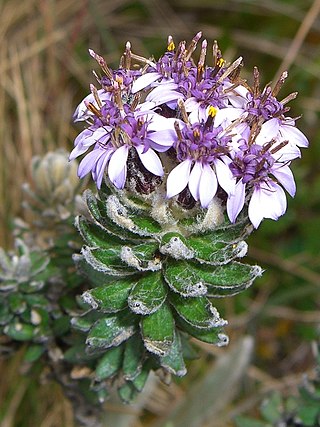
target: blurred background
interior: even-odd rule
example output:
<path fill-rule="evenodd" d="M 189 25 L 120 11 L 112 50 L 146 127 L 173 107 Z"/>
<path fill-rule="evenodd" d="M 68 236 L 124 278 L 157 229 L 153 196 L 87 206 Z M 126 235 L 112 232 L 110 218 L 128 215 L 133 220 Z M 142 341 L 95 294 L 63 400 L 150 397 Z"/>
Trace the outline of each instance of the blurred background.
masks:
<path fill-rule="evenodd" d="M 286 68 L 290 74 L 280 94 L 280 100 L 295 90 L 299 92 L 298 98 L 290 104 L 292 117 L 302 116 L 297 125 L 310 139 L 310 147 L 293 166 L 297 183 L 297 195 L 289 204 L 287 214 L 277 222 L 267 220 L 249 239 L 249 262 L 260 264 L 266 271 L 251 289 L 232 299 L 217 302 L 218 308 L 229 319 L 230 351 L 249 336 L 254 344 L 253 350 L 244 349 L 246 359 L 237 382 L 237 394 L 231 389 L 218 409 L 213 409 L 209 420 L 200 420 L 195 426 L 234 426 L 233 417 L 243 413 L 255 415 L 262 398 L 273 389 L 286 395 L 295 394 L 305 372 L 311 374 L 315 363 L 313 343 L 319 341 L 320 305 L 320 232 L 320 126 L 320 0 L 301 0 L 139 0 L 0 0 L 0 245 L 9 248 L 12 244 L 11 230 L 13 217 L 23 216 L 20 206 L 22 197 L 21 184 L 30 181 L 30 158 L 57 148 L 71 148 L 75 137 L 82 127 L 71 122 L 72 113 L 79 102 L 89 92 L 89 84 L 95 81 L 91 71 L 98 68 L 88 53 L 88 47 L 102 55 L 111 67 L 117 67 L 126 42 L 130 40 L 134 53 L 148 57 L 152 55 L 157 58 L 165 51 L 169 33 L 177 42 L 183 39 L 189 41 L 200 29 L 210 44 L 216 38 L 226 61 L 232 61 L 241 55 L 244 59 L 243 77 L 251 83 L 253 66 L 259 66 L 263 85 L 274 79 Z M 73 427 L 73 420 L 69 402 L 65 400 L 58 385 L 45 382 L 40 386 L 36 378 L 19 376 L 19 352 L 13 359 L 0 362 L 0 427 Z M 187 379 L 176 381 L 168 387 L 158 384 L 138 409 L 109 406 L 108 411 L 134 415 L 134 426 L 178 426 L 170 414 L 175 404 L 187 401 L 195 384 L 212 374 L 216 357 L 227 351 L 202 344 L 201 357 L 191 365 Z M 209 388 L 204 391 L 216 399 L 216 391 Z M 229 359 L 236 367 L 238 359 Z"/>

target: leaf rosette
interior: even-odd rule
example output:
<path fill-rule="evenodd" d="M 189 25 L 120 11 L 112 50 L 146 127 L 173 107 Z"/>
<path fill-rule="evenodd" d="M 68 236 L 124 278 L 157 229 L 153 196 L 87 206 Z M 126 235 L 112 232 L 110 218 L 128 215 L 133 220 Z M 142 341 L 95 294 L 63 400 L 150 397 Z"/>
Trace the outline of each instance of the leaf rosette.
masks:
<path fill-rule="evenodd" d="M 221 318 L 213 303 L 212 297 L 222 297 L 234 295 L 249 287 L 257 276 L 261 275 L 261 268 L 240 263 L 238 259 L 246 254 L 247 246 L 244 240 L 251 230 L 241 221 L 234 225 L 227 222 L 211 227 L 207 226 L 207 214 L 200 209 L 194 217 L 180 222 L 169 204 L 163 208 L 168 220 L 158 219 L 152 210 L 153 201 L 128 195 L 125 191 L 117 192 L 104 186 L 97 197 L 88 189 L 84 196 L 89 213 L 88 217 L 79 216 L 75 223 L 86 244 L 80 254 L 74 256 L 78 269 L 89 278 L 94 287 L 84 292 L 81 297 L 87 308 L 86 312 L 73 318 L 72 326 L 82 333 L 85 344 L 78 355 L 78 361 L 86 362 L 90 357 L 96 382 L 110 381 L 117 386 L 120 397 L 125 401 L 129 401 L 141 390 L 150 370 L 160 370 L 179 376 L 185 375 L 184 346 L 188 346 L 188 336 L 220 346 L 227 344 L 228 338 L 222 328 L 228 323 Z"/>

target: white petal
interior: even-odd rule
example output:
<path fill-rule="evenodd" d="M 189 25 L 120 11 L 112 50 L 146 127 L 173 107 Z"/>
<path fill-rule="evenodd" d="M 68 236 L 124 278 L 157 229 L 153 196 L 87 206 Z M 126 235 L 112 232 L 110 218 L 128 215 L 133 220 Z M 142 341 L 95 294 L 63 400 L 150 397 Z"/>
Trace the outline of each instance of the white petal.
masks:
<path fill-rule="evenodd" d="M 292 160 L 301 157 L 301 152 L 297 145 L 293 144 L 295 143 L 288 142 L 287 144 L 278 150 L 273 154 L 272 154 L 276 161 L 282 162 L 284 163 Z M 276 149 L 276 144 L 275 147 Z"/>
<path fill-rule="evenodd" d="M 193 197 L 196 201 L 198 201 L 200 197 L 199 191 L 200 177 L 201 179 L 202 170 L 202 166 L 201 162 L 195 162 L 195 164 L 191 171 L 188 186 L 190 191 Z"/>
<path fill-rule="evenodd" d="M 69 161 L 74 160 L 74 159 L 87 151 L 89 147 L 96 143 L 96 140 L 92 138 L 93 133 L 92 130 L 86 129 L 80 133 L 75 140 L 74 144 L 74 148 L 71 152 L 69 156 Z"/>
<path fill-rule="evenodd" d="M 279 132 L 280 124 L 279 119 L 275 118 L 274 118 L 265 122 L 261 127 L 261 129 L 258 135 L 255 140 L 255 143 L 261 145 L 261 146 L 270 141 L 277 136 L 278 132 Z"/>
<path fill-rule="evenodd" d="M 108 162 L 112 153 L 112 150 L 109 150 L 105 155 L 100 157 L 96 164 L 95 170 L 94 171 L 93 178 L 95 181 L 98 189 L 100 189 L 105 170 Z"/>
<path fill-rule="evenodd" d="M 155 72 L 149 72 L 137 78 L 133 83 L 132 88 L 132 92 L 133 94 L 145 88 L 157 80 L 163 77 L 161 73 Z"/>
<path fill-rule="evenodd" d="M 202 207 L 207 208 L 209 204 L 215 195 L 217 190 L 218 184 L 215 172 L 212 169 L 209 165 L 203 165 L 203 168 L 200 180 L 199 190 L 200 202 Z"/>
<path fill-rule="evenodd" d="M 235 222 L 237 217 L 241 211 L 244 205 L 245 199 L 245 193 L 246 185 L 240 180 L 236 185 L 235 190 L 233 194 L 229 195 L 227 202 L 227 210 L 228 216 L 231 222 L 233 223 Z"/>
<path fill-rule="evenodd" d="M 279 185 L 271 181 L 266 182 L 268 183 L 261 184 L 261 187 L 256 187 L 253 192 L 249 205 L 248 213 L 251 221 L 255 228 L 259 226 L 263 218 L 269 218 L 275 220 L 277 220 L 280 216 L 284 214 L 287 205 L 286 201 L 286 197 L 283 189 Z"/>
<path fill-rule="evenodd" d="M 170 198 L 180 193 L 187 186 L 189 179 L 190 173 L 190 169 L 192 164 L 192 160 L 187 159 L 174 168 L 169 174 L 167 180 L 167 197 Z"/>
<path fill-rule="evenodd" d="M 99 149 L 95 149 L 86 155 L 81 161 L 78 168 L 78 174 L 79 178 L 82 178 L 95 168 L 96 164 L 96 163 L 99 159 L 105 152 L 105 150 L 101 149 L 97 148 Z"/>
<path fill-rule="evenodd" d="M 142 113 L 145 114 L 146 110 L 149 113 L 151 113 L 154 107 L 156 106 L 154 102 L 144 102 L 142 103 L 137 105 L 137 106 L 134 113 L 136 119 L 138 116 L 137 112 L 138 113 Z"/>
<path fill-rule="evenodd" d="M 240 85 L 228 92 L 227 91 L 226 95 L 229 101 L 234 107 L 239 108 L 245 108 L 248 102 L 248 100 L 247 95 L 249 91 L 244 86 Z M 232 84 L 228 82 L 224 82 L 223 85 L 226 89 L 233 85 Z"/>
<path fill-rule="evenodd" d="M 271 181 L 268 186 L 270 188 L 263 188 L 262 191 L 264 197 L 269 199 L 269 201 L 265 210 L 264 218 L 270 218 L 276 220 L 282 215 L 284 214 L 287 206 L 286 196 L 284 190 L 277 184 Z"/>
<path fill-rule="evenodd" d="M 151 133 L 147 137 L 155 143 L 150 145 L 158 151 L 161 152 L 167 151 L 174 143 L 177 139 L 176 131 L 172 130 L 168 129 L 169 130 L 161 130 Z"/>
<path fill-rule="evenodd" d="M 280 183 L 288 192 L 292 197 L 294 197 L 296 190 L 296 186 L 293 174 L 288 165 L 279 165 L 275 164 L 272 168 L 272 173 L 277 179 Z"/>
<path fill-rule="evenodd" d="M 109 163 L 108 171 L 108 175 L 111 181 L 116 187 L 120 189 L 124 187 L 125 179 L 123 182 L 124 171 L 126 171 L 126 163 L 128 155 L 129 147 L 125 145 L 123 145 L 116 150 L 111 157 Z"/>
<path fill-rule="evenodd" d="M 110 138 L 110 133 L 112 129 L 112 127 L 110 126 L 103 126 L 105 127 L 100 127 L 96 130 L 93 132 L 92 137 L 96 142 L 103 142 L 103 143 L 107 142 Z"/>
<path fill-rule="evenodd" d="M 184 102 L 184 106 L 187 112 L 191 112 L 199 107 L 199 103 L 196 99 L 195 97 L 191 97 L 185 100 L 187 101 Z"/>
<path fill-rule="evenodd" d="M 171 101 L 175 101 L 181 98 L 182 100 L 183 96 L 180 92 L 179 92 L 172 90 L 162 90 L 164 91 L 159 91 L 155 94 L 153 93 L 154 91 L 150 92 L 146 99 L 147 102 L 153 102 L 156 104 L 154 105 L 159 105 L 167 103 Z"/>
<path fill-rule="evenodd" d="M 175 128 L 175 122 L 177 122 L 181 125 L 180 127 L 181 129 L 183 125 L 185 126 L 184 122 L 178 119 L 172 118 L 168 118 L 158 115 L 160 114 L 155 113 L 150 116 L 151 117 L 151 121 L 148 125 L 148 131 L 152 131 L 167 130 L 167 129 L 174 130 Z M 149 118 L 147 114 L 145 121 Z"/>
<path fill-rule="evenodd" d="M 258 228 L 264 216 L 263 208 L 261 200 L 261 192 L 260 188 L 256 189 L 255 189 L 250 200 L 248 210 L 248 215 L 251 222 L 255 228 Z"/>
<path fill-rule="evenodd" d="M 94 95 L 91 93 L 85 97 L 78 106 L 75 111 L 73 115 L 73 120 L 76 122 L 85 120 L 94 115 L 93 114 L 90 110 L 87 109 L 86 103 L 90 102 L 91 103 L 97 107 L 97 104 Z M 99 97 L 101 101 L 105 101 L 110 99 L 111 97 L 111 93 L 107 92 L 103 89 L 99 89 L 97 92 Z"/>
<path fill-rule="evenodd" d="M 154 101 L 160 97 L 165 93 L 170 93 L 174 92 L 178 89 L 178 85 L 172 80 L 173 81 L 166 81 L 162 80 L 160 84 L 152 89 L 150 93 L 146 96 L 146 101 Z"/>
<path fill-rule="evenodd" d="M 294 143 L 295 144 L 299 147 L 307 148 L 309 146 L 309 142 L 305 135 L 298 129 L 294 126 L 286 125 L 281 125 L 280 130 L 281 135 L 284 139 Z"/>
<path fill-rule="evenodd" d="M 162 164 L 157 154 L 150 148 L 145 152 L 143 153 L 144 148 L 142 145 L 135 147 L 141 161 L 144 166 L 147 170 L 155 175 L 159 176 L 163 176 L 164 173 L 163 170 Z"/>
<path fill-rule="evenodd" d="M 239 108 L 223 108 L 218 110 L 215 116 L 214 121 L 214 126 L 217 127 L 223 123 L 224 127 L 228 126 L 231 122 L 237 119 L 243 114 L 246 112 L 243 109 Z"/>
<path fill-rule="evenodd" d="M 200 103 L 198 103 L 198 104 L 190 113 L 188 117 L 189 121 L 191 124 L 200 122 L 203 120 L 205 122 L 208 116 L 206 112 L 206 108 L 202 107 Z"/>
<path fill-rule="evenodd" d="M 222 160 L 218 159 L 214 160 L 214 165 L 219 184 L 228 195 L 230 195 L 235 192 L 235 187 L 236 181 L 228 165 L 225 164 Z"/>

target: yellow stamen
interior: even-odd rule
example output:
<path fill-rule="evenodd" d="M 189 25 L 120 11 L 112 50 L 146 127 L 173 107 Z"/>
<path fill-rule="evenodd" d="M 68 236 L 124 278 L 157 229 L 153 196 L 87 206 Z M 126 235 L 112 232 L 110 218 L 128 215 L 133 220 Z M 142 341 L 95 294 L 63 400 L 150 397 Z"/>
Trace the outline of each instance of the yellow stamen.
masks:
<path fill-rule="evenodd" d="M 121 86 L 123 83 L 123 77 L 118 75 L 116 75 L 115 81 Z"/>
<path fill-rule="evenodd" d="M 194 137 L 196 138 L 200 137 L 200 133 L 198 129 L 195 129 L 193 132 Z"/>
<path fill-rule="evenodd" d="M 171 42 L 168 44 L 167 50 L 170 52 L 175 50 L 175 45 L 173 41 L 169 41 Z"/>
<path fill-rule="evenodd" d="M 217 62 L 217 66 L 220 68 L 222 68 L 226 61 L 222 58 L 220 58 Z"/>
<path fill-rule="evenodd" d="M 212 106 L 210 106 L 208 110 L 208 115 L 212 117 L 215 117 L 216 113 L 217 115 L 218 109 Z"/>

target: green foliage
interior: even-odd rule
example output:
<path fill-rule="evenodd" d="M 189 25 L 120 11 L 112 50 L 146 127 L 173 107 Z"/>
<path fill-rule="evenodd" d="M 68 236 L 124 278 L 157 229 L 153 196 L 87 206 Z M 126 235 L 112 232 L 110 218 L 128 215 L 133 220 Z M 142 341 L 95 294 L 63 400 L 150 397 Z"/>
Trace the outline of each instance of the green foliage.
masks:
<path fill-rule="evenodd" d="M 243 264 L 234 259 L 246 255 L 247 246 L 243 239 L 252 231 L 243 220 L 234 225 L 227 222 L 217 225 L 216 220 L 210 220 L 211 213 L 197 208 L 192 217 L 180 207 L 176 209 L 164 200 L 161 209 L 164 215 L 160 217 L 153 209 L 153 199 L 131 194 L 127 191 L 117 191 L 105 184 L 97 197 L 87 189 L 84 196 L 90 217 L 77 217 L 76 225 L 85 243 L 80 254 L 74 257 L 78 270 L 87 277 L 93 287 L 82 294 L 85 310 L 72 318 L 72 327 L 83 334 L 74 344 L 74 348 L 81 348 L 83 364 L 87 362 L 86 354 L 91 357 L 95 378 L 94 384 L 111 381 L 116 385 L 121 399 L 128 402 L 141 390 L 150 370 L 162 370 L 168 374 L 183 376 L 187 372 L 184 358 L 186 338 L 192 336 L 200 340 L 220 346 L 229 342 L 222 328 L 227 322 L 221 318 L 211 298 L 231 296 L 247 288 L 262 271 L 260 267 Z M 77 352 L 71 348 L 65 355 L 70 361 Z"/>
<path fill-rule="evenodd" d="M 57 312 L 53 313 L 52 305 L 49 300 L 50 297 L 49 282 L 57 273 L 54 267 L 50 264 L 50 260 L 47 255 L 37 250 L 30 250 L 19 238 L 16 242 L 16 253 L 7 253 L 1 249 L 0 254 L 0 321 L 1 333 L 6 335 L 15 341 L 42 343 L 47 342 L 54 335 L 52 330 L 55 319 L 58 315 Z M 34 347 L 29 347 L 29 352 L 26 356 L 27 359 L 36 359 L 43 353 Z"/>

